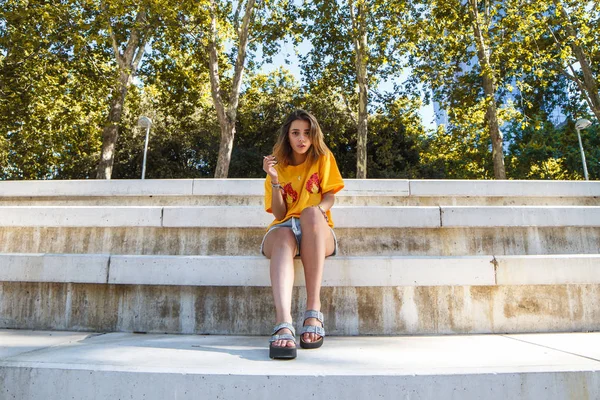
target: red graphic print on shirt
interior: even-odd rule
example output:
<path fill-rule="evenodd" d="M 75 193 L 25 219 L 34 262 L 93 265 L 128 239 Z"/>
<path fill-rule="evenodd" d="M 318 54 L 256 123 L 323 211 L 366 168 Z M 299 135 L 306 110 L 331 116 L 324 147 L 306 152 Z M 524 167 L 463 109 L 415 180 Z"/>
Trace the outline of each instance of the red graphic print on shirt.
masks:
<path fill-rule="evenodd" d="M 317 173 L 314 173 L 307 182 L 306 184 L 306 188 L 309 193 L 318 194 L 321 190 L 319 177 Z"/>
<path fill-rule="evenodd" d="M 297 200 L 298 198 L 298 194 L 292 187 L 291 183 L 287 183 L 283 188 L 285 197 L 285 201 L 289 204 L 291 204 Z"/>

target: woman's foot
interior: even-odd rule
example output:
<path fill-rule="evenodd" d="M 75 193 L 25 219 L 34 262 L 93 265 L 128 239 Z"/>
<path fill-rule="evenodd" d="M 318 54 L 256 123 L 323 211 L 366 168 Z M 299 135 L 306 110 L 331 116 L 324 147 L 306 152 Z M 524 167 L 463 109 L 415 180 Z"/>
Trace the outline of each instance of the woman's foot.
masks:
<path fill-rule="evenodd" d="M 300 333 L 300 344 L 302 348 L 309 349 L 318 348 L 322 346 L 325 332 L 323 321 L 323 315 L 321 312 L 314 310 L 306 310 L 304 316 L 304 320 L 301 332 Z"/>
<path fill-rule="evenodd" d="M 270 358 L 277 359 L 295 359 L 297 353 L 294 328 L 292 324 L 287 322 L 283 322 L 274 327 L 270 340 L 269 351 Z"/>
<path fill-rule="evenodd" d="M 273 342 L 272 343 L 274 347 L 288 347 L 292 348 L 296 347 L 295 341 L 289 340 L 280 339 Z M 286 328 L 283 328 L 274 333 L 276 334 L 274 335 L 280 335 L 287 334 L 294 335 L 291 330 Z"/>
<path fill-rule="evenodd" d="M 316 342 L 321 339 L 321 336 L 316 333 L 305 333 L 301 336 L 303 340 L 303 341 L 309 343 Z M 304 326 L 314 326 L 323 327 L 323 324 L 316 318 L 309 318 L 304 321 L 303 327 Z"/>

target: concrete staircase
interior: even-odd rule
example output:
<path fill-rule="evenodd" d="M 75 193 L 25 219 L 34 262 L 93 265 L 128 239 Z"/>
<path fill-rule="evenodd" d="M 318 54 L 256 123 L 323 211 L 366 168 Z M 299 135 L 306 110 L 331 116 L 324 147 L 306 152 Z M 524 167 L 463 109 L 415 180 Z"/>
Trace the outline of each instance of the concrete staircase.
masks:
<path fill-rule="evenodd" d="M 328 334 L 349 336 L 369 347 L 367 336 L 448 334 L 514 334 L 550 332 L 587 332 L 600 330 L 600 182 L 346 180 L 346 188 L 337 195 L 333 214 L 340 246 L 339 256 L 327 259 L 322 300 Z M 0 182 L 0 329 L 94 332 L 131 332 L 212 335 L 268 335 L 274 323 L 267 260 L 259 254 L 260 241 L 272 217 L 263 211 L 263 180 L 210 180 Z M 298 321 L 304 309 L 303 272 L 298 263 L 293 309 Z M 585 385 L 599 382 L 598 373 L 584 373 Z M 15 377 L 17 373 L 0 365 L 0 372 Z M 588 398 L 600 398 L 598 391 L 588 391 Z M 338 372 L 352 381 L 353 372 Z M 264 336 L 255 342 L 266 348 Z"/>

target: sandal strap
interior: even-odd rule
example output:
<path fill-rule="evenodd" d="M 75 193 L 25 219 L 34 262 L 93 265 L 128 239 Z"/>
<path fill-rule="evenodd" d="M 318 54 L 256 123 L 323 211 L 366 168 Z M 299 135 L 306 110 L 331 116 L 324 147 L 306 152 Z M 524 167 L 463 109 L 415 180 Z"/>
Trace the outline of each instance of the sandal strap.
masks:
<path fill-rule="evenodd" d="M 314 333 L 322 337 L 326 336 L 325 335 L 324 322 L 323 323 L 324 318 L 323 314 L 319 311 L 313 310 L 306 310 L 304 314 L 304 322 L 309 318 L 314 318 L 318 320 L 323 326 L 313 325 L 308 325 L 302 326 L 300 335 L 307 333 Z"/>
<path fill-rule="evenodd" d="M 302 327 L 300 335 L 302 335 L 306 333 L 314 333 L 322 337 L 325 337 L 325 329 L 320 326 L 316 326 L 308 325 Z"/>
<path fill-rule="evenodd" d="M 292 335 L 295 335 L 296 333 L 294 328 L 292 324 L 288 322 L 282 322 L 274 327 L 272 334 L 273 335 L 278 331 L 284 328 L 285 328 L 289 329 L 292 333 Z"/>
<path fill-rule="evenodd" d="M 324 317 L 322 313 L 320 311 L 312 310 L 306 310 L 304 314 L 304 321 L 309 318 L 315 318 L 320 321 L 322 325 L 323 323 Z"/>
<path fill-rule="evenodd" d="M 272 335 L 270 339 L 269 338 L 269 342 L 273 342 L 279 340 L 287 340 L 292 341 L 296 344 L 296 340 L 294 336 L 290 334 L 286 333 L 279 335 Z"/>

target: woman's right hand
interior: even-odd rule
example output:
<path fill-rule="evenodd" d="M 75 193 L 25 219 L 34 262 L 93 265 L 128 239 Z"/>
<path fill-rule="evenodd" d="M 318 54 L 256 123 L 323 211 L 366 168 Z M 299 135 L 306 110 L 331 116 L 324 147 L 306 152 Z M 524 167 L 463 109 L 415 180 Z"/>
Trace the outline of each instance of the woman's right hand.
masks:
<path fill-rule="evenodd" d="M 271 177 L 271 181 L 274 182 L 278 182 L 278 174 L 275 168 L 275 166 L 277 163 L 275 156 L 271 155 L 267 155 L 269 156 L 264 156 L 263 163 L 263 170 Z"/>

